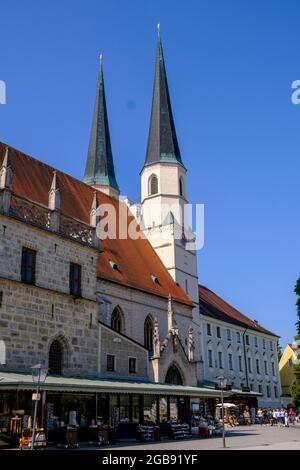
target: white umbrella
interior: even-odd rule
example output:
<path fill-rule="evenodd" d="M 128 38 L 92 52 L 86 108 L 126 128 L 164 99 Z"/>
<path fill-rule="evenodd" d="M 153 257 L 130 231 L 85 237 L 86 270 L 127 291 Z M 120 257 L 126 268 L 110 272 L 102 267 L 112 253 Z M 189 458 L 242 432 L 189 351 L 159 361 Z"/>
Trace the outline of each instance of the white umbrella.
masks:
<path fill-rule="evenodd" d="M 224 408 L 228 408 L 237 407 L 237 405 L 230 403 L 224 403 Z M 215 406 L 219 407 L 222 407 L 222 404 L 218 404 Z"/>

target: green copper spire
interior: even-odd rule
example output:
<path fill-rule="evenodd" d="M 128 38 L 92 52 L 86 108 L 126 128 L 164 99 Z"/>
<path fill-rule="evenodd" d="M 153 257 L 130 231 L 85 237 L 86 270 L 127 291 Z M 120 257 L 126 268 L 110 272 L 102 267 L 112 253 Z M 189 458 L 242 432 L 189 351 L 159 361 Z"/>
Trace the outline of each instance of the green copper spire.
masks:
<path fill-rule="evenodd" d="M 155 163 L 162 162 L 173 162 L 182 164 L 173 117 L 168 86 L 160 34 L 160 26 L 158 23 L 158 36 L 156 58 L 155 74 L 150 125 L 145 163 L 145 166 Z"/>
<path fill-rule="evenodd" d="M 106 186 L 111 187 L 118 191 L 119 189 L 115 176 L 114 166 L 111 145 L 108 121 L 103 74 L 102 53 L 100 56 L 100 67 L 97 87 L 97 91 L 91 132 L 86 166 L 84 178 L 84 183 L 94 186 Z"/>

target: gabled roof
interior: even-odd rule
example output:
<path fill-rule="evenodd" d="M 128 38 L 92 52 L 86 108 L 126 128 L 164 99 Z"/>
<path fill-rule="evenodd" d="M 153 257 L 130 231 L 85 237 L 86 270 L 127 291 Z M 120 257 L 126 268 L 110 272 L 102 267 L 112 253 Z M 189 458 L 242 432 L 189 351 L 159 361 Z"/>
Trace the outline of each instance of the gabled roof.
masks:
<path fill-rule="evenodd" d="M 144 166 L 159 162 L 173 162 L 182 164 L 181 158 L 172 111 L 168 85 L 162 47 L 160 37 L 158 37 L 156 57 L 155 74 L 150 125 L 145 163 Z"/>
<path fill-rule="evenodd" d="M 204 286 L 199 284 L 199 298 L 200 314 L 225 322 L 231 323 L 241 327 L 250 329 L 261 333 L 278 337 L 277 335 L 267 330 L 257 323 L 245 315 L 240 312 L 216 294 Z"/>
<path fill-rule="evenodd" d="M 174 281 L 167 271 L 147 239 L 142 235 L 136 240 L 130 238 L 124 239 L 107 239 L 99 242 L 101 250 L 98 260 L 97 272 L 99 277 L 139 290 L 166 298 L 171 294 L 174 300 L 190 306 L 193 304 L 185 293 Z M 54 168 L 10 147 L 9 152 L 13 175 L 12 190 L 15 194 L 38 204 L 48 207 L 48 194 L 52 182 Z M 76 179 L 58 170 L 56 175 L 60 192 L 60 209 L 62 214 L 86 224 L 90 224 L 90 212 L 93 202 L 95 189 Z M 131 224 L 137 228 L 133 217 L 124 209 L 126 205 L 105 194 L 97 192 L 99 204 L 112 204 L 116 209 L 117 229 L 120 211 L 122 211 L 121 217 L 125 217 L 125 226 Z M 6 145 L 0 142 L 0 168 L 3 161 Z M 116 262 L 118 270 L 112 268 L 110 261 Z M 151 274 L 158 278 L 159 284 L 153 282 Z"/>

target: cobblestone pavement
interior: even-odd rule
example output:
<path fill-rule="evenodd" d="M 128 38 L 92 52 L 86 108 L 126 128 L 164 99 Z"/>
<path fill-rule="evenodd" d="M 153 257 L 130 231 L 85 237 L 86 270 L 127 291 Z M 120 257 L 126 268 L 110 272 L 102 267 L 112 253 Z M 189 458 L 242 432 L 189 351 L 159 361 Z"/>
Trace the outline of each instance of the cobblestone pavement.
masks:
<path fill-rule="evenodd" d="M 253 425 L 251 426 L 243 426 L 227 431 L 226 440 L 226 448 L 234 450 L 234 449 L 247 450 L 253 449 L 266 450 L 300 450 L 300 425 L 288 427 L 290 428 L 262 425 Z M 113 446 L 114 450 L 120 449 L 121 450 L 129 449 L 134 450 L 155 450 L 159 451 L 168 450 L 222 450 L 222 438 L 211 438 L 209 439 L 201 439 L 170 441 L 167 440 L 159 443 L 145 443 L 127 446 Z"/>

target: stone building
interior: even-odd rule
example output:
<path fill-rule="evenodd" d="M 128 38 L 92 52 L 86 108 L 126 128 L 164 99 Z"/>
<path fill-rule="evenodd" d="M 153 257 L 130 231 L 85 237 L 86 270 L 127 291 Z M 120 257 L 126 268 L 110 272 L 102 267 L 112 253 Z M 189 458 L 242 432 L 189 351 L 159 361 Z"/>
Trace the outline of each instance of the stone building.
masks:
<path fill-rule="evenodd" d="M 200 311 L 201 339 L 202 351 L 204 362 L 204 380 L 203 385 L 215 381 L 215 376 L 222 375 L 227 377 L 235 391 L 237 401 L 241 401 L 250 392 L 258 392 L 258 407 L 281 407 L 281 385 L 278 366 L 277 349 L 278 336 L 262 327 L 258 322 L 251 320 L 204 286 L 199 286 Z"/>
<path fill-rule="evenodd" d="M 0 417 L 21 406 L 28 411 L 28 393 L 33 387 L 30 375 L 31 366 L 42 362 L 50 371 L 43 388 L 43 403 L 52 403 L 57 409 L 66 410 L 64 394 L 73 392 L 73 407 L 84 408 L 86 412 L 113 422 L 117 408 L 120 423 L 143 422 L 146 416 L 157 422 L 166 421 L 172 416 L 180 420 L 189 420 L 191 400 L 199 411 L 201 401 L 215 403 L 221 393 L 215 389 L 217 375 L 224 371 L 236 389 L 225 394 L 255 399 L 267 393 L 268 387 L 280 394 L 280 383 L 277 372 L 276 351 L 277 337 L 245 317 L 241 320 L 224 308 L 224 302 L 212 294 L 207 304 L 202 294 L 208 291 L 198 285 L 196 252 L 186 244 L 194 237 L 182 213 L 187 200 L 186 169 L 180 154 L 172 112 L 161 41 L 158 37 L 151 121 L 145 162 L 141 174 L 141 203 L 132 205 L 128 198 L 122 201 L 115 172 L 107 112 L 102 60 L 100 66 L 91 134 L 84 178 L 82 182 L 5 144 L 0 143 L 0 392 L 4 394 Z M 239 354 L 266 362 L 269 371 L 276 372 L 265 378 L 263 371 L 250 371 L 247 360 L 242 374 L 238 368 Z M 208 323 L 214 329 L 222 329 L 222 341 L 208 334 Z M 244 347 L 235 341 L 238 333 L 251 342 Z M 220 350 L 224 356 L 224 368 L 216 365 Z M 234 339 L 230 341 L 223 336 L 230 330 Z M 268 341 L 268 350 L 264 352 L 263 341 Z M 109 225 L 113 218 L 113 232 Z M 84 392 L 89 398 L 83 400 Z"/>

